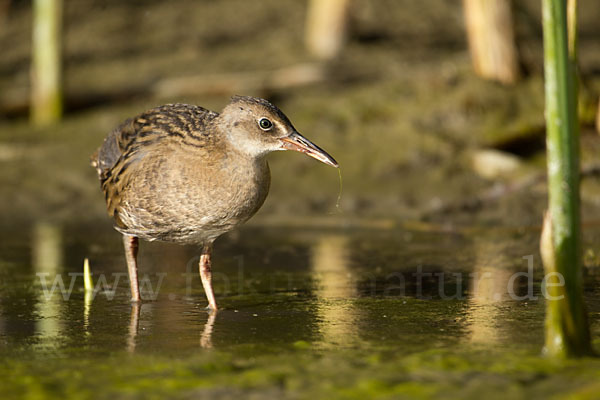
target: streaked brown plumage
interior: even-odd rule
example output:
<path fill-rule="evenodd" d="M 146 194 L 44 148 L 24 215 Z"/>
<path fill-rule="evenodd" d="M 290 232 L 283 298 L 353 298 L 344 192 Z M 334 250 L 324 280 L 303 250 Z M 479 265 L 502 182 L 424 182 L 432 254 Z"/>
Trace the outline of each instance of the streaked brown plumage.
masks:
<path fill-rule="evenodd" d="M 266 100 L 252 97 L 234 96 L 221 114 L 193 105 L 173 104 L 157 107 L 128 120 L 109 134 L 100 148 L 92 157 L 92 165 L 96 168 L 106 200 L 108 213 L 115 220 L 115 229 L 123 233 L 133 300 L 140 300 L 137 279 L 137 254 L 138 238 L 200 245 L 203 249 L 200 264 L 200 273 L 211 308 L 216 309 L 210 278 L 210 255 L 213 241 L 220 235 L 233 229 L 249 219 L 262 205 L 268 193 L 270 181 L 269 167 L 265 156 L 272 151 L 289 149 L 299 151 L 337 168 L 337 163 L 325 152 L 300 135 L 281 111 Z"/>

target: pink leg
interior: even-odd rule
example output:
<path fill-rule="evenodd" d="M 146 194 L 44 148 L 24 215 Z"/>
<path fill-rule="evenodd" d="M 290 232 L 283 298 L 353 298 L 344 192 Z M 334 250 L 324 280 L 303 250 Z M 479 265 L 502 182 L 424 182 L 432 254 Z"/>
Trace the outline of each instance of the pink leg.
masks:
<path fill-rule="evenodd" d="M 204 290 L 209 304 L 207 308 L 216 311 L 217 307 L 212 286 L 211 254 L 212 250 L 212 244 L 204 245 L 200 259 L 199 266 L 199 270 Z"/>
<path fill-rule="evenodd" d="M 132 236 L 123 235 L 123 240 L 128 268 L 128 273 L 130 282 L 131 294 L 131 301 L 136 302 L 140 302 L 140 295 L 138 282 L 137 267 L 138 237 Z"/>

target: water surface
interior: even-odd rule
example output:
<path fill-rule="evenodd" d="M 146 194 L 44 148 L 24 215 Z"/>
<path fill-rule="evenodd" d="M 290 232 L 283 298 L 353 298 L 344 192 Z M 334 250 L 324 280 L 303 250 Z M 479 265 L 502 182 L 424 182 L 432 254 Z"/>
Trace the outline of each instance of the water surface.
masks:
<path fill-rule="evenodd" d="M 539 393 L 540 388 L 559 386 L 570 392 L 581 386 L 563 376 L 567 368 L 583 371 L 584 388 L 586 374 L 598 374 L 598 365 L 592 358 L 579 366 L 554 365 L 539 357 L 543 342 L 543 273 L 537 250 L 538 232 L 534 229 L 483 231 L 470 230 L 336 229 L 249 228 L 218 240 L 213 257 L 215 290 L 221 311 L 209 314 L 197 270 L 198 249 L 160 243 L 142 243 L 139 258 L 143 303 L 136 307 L 129 302 L 128 279 L 119 235 L 104 224 L 92 226 L 60 226 L 40 222 L 21 232 L 3 231 L 0 244 L 0 335 L 4 381 L 2 391 L 8 396 L 32 396 L 127 397 L 140 391 L 158 396 L 193 397 L 200 394 L 220 398 L 234 397 L 241 391 L 267 397 L 309 397 L 311 392 L 343 396 L 364 393 L 371 395 L 441 396 L 452 385 L 457 394 L 464 395 L 465 385 L 472 385 L 475 394 L 502 383 L 513 385 L 517 394 Z M 591 247 L 587 258 L 591 263 L 586 270 L 586 292 L 594 336 L 598 337 L 600 304 L 598 272 Z M 89 257 L 96 292 L 83 292 L 82 262 Z M 589 229 L 586 240 L 593 241 L 597 233 Z"/>

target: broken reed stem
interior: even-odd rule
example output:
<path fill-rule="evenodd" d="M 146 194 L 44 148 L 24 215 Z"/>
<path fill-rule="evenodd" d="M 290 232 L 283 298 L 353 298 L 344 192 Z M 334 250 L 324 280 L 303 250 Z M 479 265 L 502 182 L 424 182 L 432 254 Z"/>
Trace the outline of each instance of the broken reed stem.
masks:
<path fill-rule="evenodd" d="M 567 0 L 567 18 L 568 40 L 568 46 L 569 58 L 572 63 L 576 66 L 577 56 L 577 45 L 578 37 L 577 33 L 578 29 L 577 18 L 578 15 L 577 10 L 577 0 Z"/>
<path fill-rule="evenodd" d="M 504 84 L 514 84 L 519 78 L 519 57 L 515 39 L 513 16 L 513 6 L 511 0 L 463 0 L 463 10 L 470 53 L 474 69 L 476 74 L 486 79 L 496 80 Z"/>
<path fill-rule="evenodd" d="M 62 72 L 62 0 L 33 0 L 33 27 L 32 50 L 31 81 L 31 121 L 37 125 L 48 125 L 59 121 L 63 113 Z"/>
<path fill-rule="evenodd" d="M 579 153 L 579 133 L 576 90 L 575 61 L 568 56 L 576 56 L 574 30 L 570 42 L 574 44 L 570 52 L 567 30 L 567 7 L 565 2 L 552 0 L 542 0 L 543 16 L 545 86 L 547 138 L 547 154 L 549 209 L 542 236 L 541 248 L 546 276 L 546 329 L 545 354 L 558 357 L 567 357 L 588 354 L 591 350 L 590 337 L 583 297 L 582 267 L 580 245 Z"/>

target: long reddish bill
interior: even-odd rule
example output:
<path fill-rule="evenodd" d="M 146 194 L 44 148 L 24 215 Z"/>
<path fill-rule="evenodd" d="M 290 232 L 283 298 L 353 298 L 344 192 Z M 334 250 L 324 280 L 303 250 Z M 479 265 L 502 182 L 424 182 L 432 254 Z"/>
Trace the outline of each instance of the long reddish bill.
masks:
<path fill-rule="evenodd" d="M 337 162 L 325 151 L 317 146 L 297 132 L 295 132 L 290 135 L 281 139 L 282 143 L 282 148 L 297 151 L 303 153 L 328 165 L 338 168 L 339 166 Z"/>

